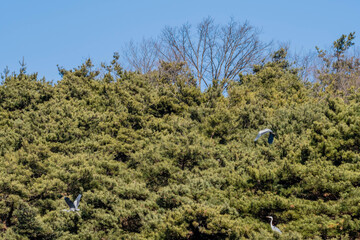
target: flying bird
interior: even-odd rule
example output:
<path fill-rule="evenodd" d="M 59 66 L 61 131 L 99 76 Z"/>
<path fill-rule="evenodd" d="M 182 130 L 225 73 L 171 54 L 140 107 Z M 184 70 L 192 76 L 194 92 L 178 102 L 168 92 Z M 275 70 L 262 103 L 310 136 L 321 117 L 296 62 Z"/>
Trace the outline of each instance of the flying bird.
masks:
<path fill-rule="evenodd" d="M 272 230 L 281 234 L 282 234 L 281 230 L 272 224 L 273 220 L 273 217 L 272 216 L 268 216 L 266 217 L 271 219 L 270 224 Z"/>
<path fill-rule="evenodd" d="M 273 143 L 274 137 L 275 135 L 272 130 L 268 129 L 266 129 L 259 131 L 259 132 L 254 141 L 256 142 L 261 136 L 267 133 L 270 133 L 268 139 L 268 143 L 271 144 Z"/>
<path fill-rule="evenodd" d="M 74 202 L 73 202 L 67 197 L 64 198 L 66 203 L 67 203 L 70 209 L 66 209 L 62 210 L 68 212 L 72 211 L 76 212 L 81 210 L 78 208 L 80 200 L 82 196 L 83 195 L 79 194 Z"/>

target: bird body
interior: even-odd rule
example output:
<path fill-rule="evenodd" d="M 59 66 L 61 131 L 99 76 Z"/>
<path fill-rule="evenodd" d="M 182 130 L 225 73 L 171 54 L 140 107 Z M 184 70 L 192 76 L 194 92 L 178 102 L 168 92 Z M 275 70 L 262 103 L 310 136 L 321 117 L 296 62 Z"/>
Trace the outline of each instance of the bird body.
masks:
<path fill-rule="evenodd" d="M 73 202 L 67 197 L 64 198 L 66 203 L 67 203 L 70 209 L 65 209 L 62 211 L 68 211 L 66 212 L 75 211 L 80 211 L 80 209 L 78 208 L 80 200 L 82 195 L 80 194 L 79 194 L 74 202 Z"/>
<path fill-rule="evenodd" d="M 273 220 L 273 217 L 269 216 L 266 217 L 271 219 L 270 224 L 272 230 L 281 234 L 282 234 L 281 230 L 272 224 Z"/>
<path fill-rule="evenodd" d="M 271 129 L 266 129 L 259 131 L 259 132 L 255 139 L 253 140 L 256 141 L 263 135 L 267 133 L 269 133 L 268 143 L 271 144 L 273 143 L 274 137 L 275 135 Z"/>

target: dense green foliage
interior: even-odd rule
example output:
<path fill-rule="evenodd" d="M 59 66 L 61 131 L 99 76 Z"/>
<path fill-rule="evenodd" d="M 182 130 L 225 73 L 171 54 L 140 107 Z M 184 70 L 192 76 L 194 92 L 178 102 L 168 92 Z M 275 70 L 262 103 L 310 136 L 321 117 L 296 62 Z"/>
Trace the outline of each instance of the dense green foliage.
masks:
<path fill-rule="evenodd" d="M 60 69 L 63 78 L 54 85 L 23 72 L 6 77 L 0 87 L 0 238 L 5 239 L 243 239 L 308 239 L 334 238 L 351 239 L 360 238 L 360 117 L 360 94 L 350 93 L 346 99 L 323 93 L 302 81 L 297 72 L 285 59 L 283 50 L 274 54 L 271 61 L 254 67 L 254 73 L 241 76 L 240 81 L 231 83 L 226 94 L 222 93 L 221 82 L 216 82 L 203 93 L 197 88 L 192 77 L 181 64 L 163 63 L 160 70 L 145 75 L 123 71 L 117 62 L 117 58 L 101 72 L 93 71 L 90 60 L 75 70 Z M 63 196 L 74 198 L 80 193 L 84 194 L 80 203 L 81 215 L 60 211 L 67 208 Z M 277 135 L 272 145 L 268 144 L 265 137 L 254 143 L 257 131 L 271 127 Z M 267 215 L 274 216 L 274 223 L 284 232 L 281 236 L 271 231 Z"/>

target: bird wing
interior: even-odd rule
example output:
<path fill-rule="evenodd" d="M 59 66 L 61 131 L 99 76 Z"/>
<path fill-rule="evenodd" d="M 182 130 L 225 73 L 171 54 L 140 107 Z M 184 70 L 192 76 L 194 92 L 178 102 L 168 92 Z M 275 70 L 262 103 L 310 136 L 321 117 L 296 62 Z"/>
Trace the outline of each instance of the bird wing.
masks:
<path fill-rule="evenodd" d="M 272 130 L 268 129 L 266 129 L 259 131 L 259 132 L 254 141 L 257 141 L 260 137 L 266 133 L 271 132 L 269 133 L 273 133 Z"/>
<path fill-rule="evenodd" d="M 80 200 L 82 196 L 83 195 L 79 194 L 74 202 L 75 207 L 78 208 Z"/>
<path fill-rule="evenodd" d="M 257 141 L 261 136 L 261 134 L 259 132 L 258 134 L 254 140 L 255 141 Z"/>
<path fill-rule="evenodd" d="M 272 132 L 269 134 L 268 143 L 271 144 L 272 144 L 274 139 L 274 135 Z"/>
<path fill-rule="evenodd" d="M 273 226 L 273 230 L 281 234 L 282 234 L 281 230 L 275 226 Z"/>
<path fill-rule="evenodd" d="M 75 208 L 74 203 L 67 197 L 64 198 L 66 202 L 70 208 Z"/>

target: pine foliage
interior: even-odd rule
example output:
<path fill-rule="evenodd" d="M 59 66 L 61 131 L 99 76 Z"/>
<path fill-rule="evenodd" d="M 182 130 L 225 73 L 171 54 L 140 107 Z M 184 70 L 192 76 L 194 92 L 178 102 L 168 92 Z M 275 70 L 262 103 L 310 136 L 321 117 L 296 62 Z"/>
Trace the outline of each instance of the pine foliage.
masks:
<path fill-rule="evenodd" d="M 298 72 L 285 58 L 286 52 L 281 50 L 273 54 L 271 61 L 255 66 L 253 73 L 240 76 L 240 80 L 229 83 L 227 94 L 223 94 L 221 82 L 214 81 L 212 86 L 202 93 L 196 86 L 196 82 L 183 63 L 163 63 L 159 70 L 146 75 L 124 71 L 117 62 L 118 56 L 114 54 L 114 61 L 100 71 L 94 71 L 90 59 L 74 70 L 59 69 L 63 78 L 55 85 L 23 72 L 6 77 L 0 88 L 0 238 L 5 239 L 269 239 L 331 239 L 360 239 L 360 192 L 358 188 L 360 180 L 360 94 L 348 93 L 346 100 L 324 92 L 321 98 L 315 93 L 319 90 L 300 80 Z M 80 203 L 81 215 L 60 211 L 66 207 L 64 196 L 74 199 L 80 192 L 83 196 Z M 269 145 L 265 139 L 253 142 L 258 130 L 270 127 L 277 135 L 273 144 Z M 284 234 L 280 236 L 272 232 L 267 218 L 268 214 L 274 217 L 274 223 Z"/>

